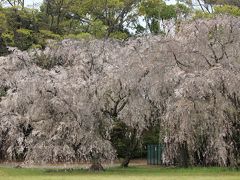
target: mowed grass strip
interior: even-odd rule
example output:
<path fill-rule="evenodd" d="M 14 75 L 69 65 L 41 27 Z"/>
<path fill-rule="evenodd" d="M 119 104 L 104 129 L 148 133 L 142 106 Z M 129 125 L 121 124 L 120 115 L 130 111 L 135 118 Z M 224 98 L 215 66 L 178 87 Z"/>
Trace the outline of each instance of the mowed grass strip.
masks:
<path fill-rule="evenodd" d="M 86 170 L 78 169 L 69 170 L 59 169 L 36 169 L 19 168 L 21 169 L 13 168 L 0 168 L 0 180 L 216 180 L 240 180 L 240 171 L 235 169 L 225 168 L 211 167 L 205 168 L 201 167 L 187 168 L 169 168 L 153 166 L 133 166 L 135 167 L 123 168 L 110 168 L 103 172 L 90 172 Z"/>

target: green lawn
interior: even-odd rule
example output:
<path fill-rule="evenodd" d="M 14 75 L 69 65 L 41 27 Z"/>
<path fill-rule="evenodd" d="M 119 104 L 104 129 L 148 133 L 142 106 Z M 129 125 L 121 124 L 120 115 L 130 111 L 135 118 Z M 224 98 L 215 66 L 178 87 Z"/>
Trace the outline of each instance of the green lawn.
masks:
<path fill-rule="evenodd" d="M 240 180 L 240 171 L 235 170 L 226 168 L 190 168 L 186 169 L 176 168 L 167 168 L 144 166 L 136 166 L 125 169 L 119 168 L 112 168 L 108 169 L 104 172 L 95 173 L 84 170 L 77 169 L 69 171 L 62 170 L 44 169 L 21 169 L 0 167 L 0 180 L 86 180 L 147 180 L 181 180 L 211 180 L 215 179 L 220 180 Z"/>

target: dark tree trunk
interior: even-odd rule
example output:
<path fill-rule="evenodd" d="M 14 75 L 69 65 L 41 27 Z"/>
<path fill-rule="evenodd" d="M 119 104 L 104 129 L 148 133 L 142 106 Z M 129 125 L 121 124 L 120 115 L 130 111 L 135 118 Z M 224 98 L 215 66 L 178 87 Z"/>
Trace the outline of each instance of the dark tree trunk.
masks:
<path fill-rule="evenodd" d="M 126 168 L 127 168 L 130 162 L 131 158 L 129 156 L 125 157 L 125 158 L 121 164 L 121 167 Z"/>
<path fill-rule="evenodd" d="M 179 161 L 179 165 L 182 167 L 188 167 L 189 163 L 189 157 L 187 144 L 186 140 L 184 143 L 180 144 L 180 148 Z"/>
<path fill-rule="evenodd" d="M 122 167 L 127 168 L 134 154 L 134 153 L 136 150 L 138 146 L 138 139 L 136 137 L 137 129 L 133 128 L 135 129 L 132 129 L 132 135 L 130 139 L 128 141 L 127 152 L 125 156 L 125 158 L 122 163 L 121 166 Z"/>
<path fill-rule="evenodd" d="M 89 169 L 91 171 L 104 171 L 103 165 L 102 167 L 99 157 L 100 156 L 93 156 L 92 159 L 92 164 Z"/>
<path fill-rule="evenodd" d="M 54 18 L 54 17 L 51 13 L 50 18 L 51 16 L 50 29 L 51 30 L 53 30 Z"/>
<path fill-rule="evenodd" d="M 92 164 L 89 169 L 91 171 L 104 171 L 104 169 L 102 165 L 100 164 L 102 163 L 96 162 Z"/>

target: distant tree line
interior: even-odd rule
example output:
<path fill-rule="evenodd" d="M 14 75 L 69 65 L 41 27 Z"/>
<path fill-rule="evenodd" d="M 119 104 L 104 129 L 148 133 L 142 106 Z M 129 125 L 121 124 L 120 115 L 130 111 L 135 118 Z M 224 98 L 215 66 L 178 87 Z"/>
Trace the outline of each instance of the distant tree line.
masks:
<path fill-rule="evenodd" d="M 25 0 L 1 0 L 0 9 L 0 37 L 1 47 L 0 54 L 3 55 L 8 53 L 6 46 L 18 47 L 21 50 L 26 50 L 30 48 L 45 48 L 48 39 L 59 40 L 66 38 L 78 39 L 109 38 L 119 39 L 123 40 L 133 36 L 139 36 L 147 34 L 160 34 L 164 35 L 177 31 L 181 22 L 186 19 L 212 17 L 215 13 L 219 14 L 224 13 L 230 14 L 236 16 L 240 16 L 239 1 L 235 0 L 178 0 L 176 4 L 168 6 L 164 0 L 80 0 L 44 0 L 39 9 L 26 7 Z"/>

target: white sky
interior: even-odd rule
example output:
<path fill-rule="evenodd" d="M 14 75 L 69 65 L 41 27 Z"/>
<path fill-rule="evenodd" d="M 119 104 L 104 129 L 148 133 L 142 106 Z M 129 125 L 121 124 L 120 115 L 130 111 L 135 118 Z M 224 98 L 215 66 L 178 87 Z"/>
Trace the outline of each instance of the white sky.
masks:
<path fill-rule="evenodd" d="M 44 1 L 42 0 L 25 0 L 25 6 L 31 6 L 36 3 L 38 4 L 38 6 Z"/>
<path fill-rule="evenodd" d="M 26 5 L 30 5 L 30 6 L 34 4 L 32 3 L 36 3 L 40 4 L 44 1 L 42 0 L 25 0 Z M 167 0 L 167 4 L 170 4 L 175 2 L 175 0 Z"/>

